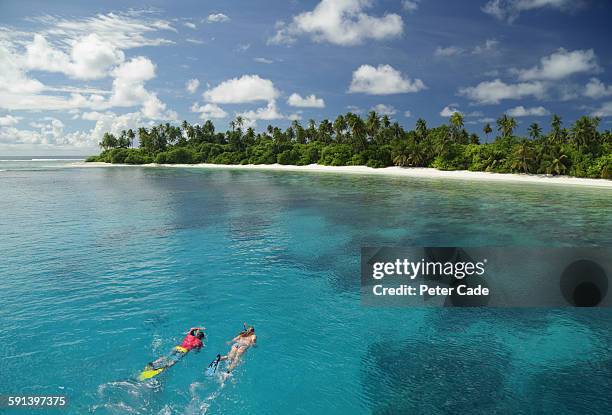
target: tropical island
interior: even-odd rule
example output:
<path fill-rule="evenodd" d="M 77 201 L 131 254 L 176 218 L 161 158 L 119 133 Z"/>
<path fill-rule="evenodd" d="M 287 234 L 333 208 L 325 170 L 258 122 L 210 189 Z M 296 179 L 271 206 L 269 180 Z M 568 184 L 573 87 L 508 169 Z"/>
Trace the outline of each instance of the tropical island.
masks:
<path fill-rule="evenodd" d="M 354 113 L 341 114 L 332 122 L 326 119 L 318 123 L 311 119 L 305 128 L 296 120 L 285 130 L 269 125 L 264 132 L 256 133 L 252 127 L 245 128 L 245 120 L 239 116 L 230 123 L 230 129 L 219 133 L 210 119 L 202 125 L 184 122 L 179 126 L 168 123 L 146 128 L 124 130 L 117 136 L 107 132 L 99 144 L 103 151 L 97 156 L 88 157 L 87 161 L 120 164 L 196 164 L 251 165 L 274 164 L 303 166 L 317 164 L 326 166 L 411 167 L 429 167 L 441 170 L 462 170 L 504 173 L 563 175 L 584 178 L 612 179 L 612 131 L 598 131 L 600 119 L 596 117 L 582 116 L 572 125 L 564 127 L 560 117 L 553 114 L 548 133 L 536 122 L 528 127 L 528 138 L 514 135 L 517 125 L 515 118 L 503 114 L 496 122 L 496 136 L 489 142 L 489 137 L 494 131 L 489 123 L 485 124 L 482 131 L 487 141 L 483 143 L 478 135 L 466 132 L 463 114 L 455 112 L 446 124 L 430 129 L 424 119 L 418 119 L 414 130 L 406 130 L 387 116 L 371 111 L 365 119 Z M 138 134 L 138 149 L 133 147 Z"/>

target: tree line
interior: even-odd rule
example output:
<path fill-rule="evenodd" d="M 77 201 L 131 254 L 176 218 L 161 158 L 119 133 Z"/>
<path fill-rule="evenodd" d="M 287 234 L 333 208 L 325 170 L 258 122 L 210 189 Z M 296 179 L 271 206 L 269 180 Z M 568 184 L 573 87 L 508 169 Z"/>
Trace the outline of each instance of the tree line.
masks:
<path fill-rule="evenodd" d="M 583 116 L 565 128 L 560 117 L 553 114 L 547 133 L 538 123 L 530 124 L 527 137 L 516 135 L 517 121 L 508 115 L 501 116 L 493 126 L 486 122 L 482 131 L 486 138 L 495 133 L 494 140 L 482 144 L 479 135 L 466 132 L 463 114 L 455 112 L 445 124 L 430 128 L 424 119 L 417 119 L 414 130 L 406 130 L 387 116 L 372 111 L 364 118 L 351 112 L 337 117 L 333 122 L 326 119 L 318 123 L 310 119 L 305 126 L 294 120 L 288 128 L 284 129 L 269 125 L 264 132 L 256 133 L 252 127 L 244 128 L 245 120 L 239 116 L 230 122 L 230 128 L 224 132 L 217 131 L 210 120 L 201 125 L 184 122 L 180 125 L 162 124 L 149 128 L 141 127 L 136 132 L 131 129 L 122 131 L 118 137 L 106 132 L 99 144 L 103 152 L 87 160 L 114 163 L 141 164 L 155 163 L 182 164 L 208 163 L 221 164 L 267 164 L 306 165 L 315 163 L 334 166 L 361 165 L 377 168 L 392 166 L 411 167 L 431 167 L 443 170 L 463 170 L 511 173 L 566 175 L 581 177 L 612 179 L 612 133 L 608 130 L 599 132 L 600 118 Z M 133 148 L 137 134 L 139 148 Z"/>

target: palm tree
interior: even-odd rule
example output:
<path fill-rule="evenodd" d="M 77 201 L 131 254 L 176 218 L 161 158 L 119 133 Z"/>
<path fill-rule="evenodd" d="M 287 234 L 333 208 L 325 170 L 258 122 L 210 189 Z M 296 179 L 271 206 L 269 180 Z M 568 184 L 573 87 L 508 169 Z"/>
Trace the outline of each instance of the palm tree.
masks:
<path fill-rule="evenodd" d="M 464 118 L 461 113 L 456 111 L 451 116 L 449 120 L 450 126 L 450 133 L 452 141 L 456 142 L 459 135 L 459 131 L 463 128 L 464 124 Z"/>
<path fill-rule="evenodd" d="M 375 111 L 371 111 L 368 113 L 368 117 L 366 121 L 366 130 L 371 140 L 374 136 L 375 136 L 380 128 L 380 119 L 378 115 Z"/>
<path fill-rule="evenodd" d="M 548 170 L 549 170 L 549 174 L 553 174 L 560 175 L 564 173 L 567 169 L 567 168 L 564 163 L 567 159 L 567 156 L 564 154 L 562 154 L 557 157 L 556 157 L 552 160 Z"/>
<path fill-rule="evenodd" d="M 135 137 L 135 133 L 134 132 L 131 128 L 127 130 L 128 143 L 129 147 L 132 147 Z"/>
<path fill-rule="evenodd" d="M 504 138 L 511 137 L 517 125 L 516 120 L 512 117 L 510 117 L 506 114 L 505 114 L 496 121 L 498 130 Z"/>
<path fill-rule="evenodd" d="M 425 120 L 421 118 L 419 118 L 416 122 L 416 127 L 415 129 L 417 137 L 420 141 L 424 140 L 427 136 L 428 132 L 427 124 Z"/>
<path fill-rule="evenodd" d="M 396 120 L 390 127 L 390 128 L 392 135 L 395 139 L 399 139 L 402 135 L 404 132 L 402 128 Z"/>
<path fill-rule="evenodd" d="M 344 133 L 347 128 L 347 124 L 344 116 L 343 115 L 339 115 L 334 122 L 333 125 L 336 141 L 340 143 L 344 141 Z"/>
<path fill-rule="evenodd" d="M 456 111 L 451 115 L 450 120 L 450 125 L 456 129 L 460 129 L 464 127 L 464 118 L 462 114 L 460 112 Z"/>
<path fill-rule="evenodd" d="M 538 139 L 540 136 L 542 132 L 542 128 L 540 127 L 538 123 L 533 123 L 529 126 L 528 130 L 529 136 L 534 140 Z"/>
<path fill-rule="evenodd" d="M 552 117 L 551 122 L 551 132 L 550 137 L 552 142 L 556 143 L 560 143 L 563 141 L 562 132 L 562 122 L 561 117 L 560 117 L 556 114 L 555 113 Z"/>
<path fill-rule="evenodd" d="M 487 122 L 484 126 L 483 128 L 483 132 L 488 140 L 488 135 L 493 131 L 491 127 L 490 123 Z"/>
<path fill-rule="evenodd" d="M 598 136 L 598 132 L 597 130 L 600 120 L 597 116 L 593 118 L 586 116 L 582 116 L 576 121 L 571 129 L 571 135 L 574 141 L 578 147 L 588 147 L 597 141 Z"/>
<path fill-rule="evenodd" d="M 333 127 L 332 123 L 329 120 L 325 119 L 319 123 L 318 133 L 318 137 L 320 141 L 327 144 L 331 143 L 332 139 Z"/>
<path fill-rule="evenodd" d="M 409 165 L 410 161 L 410 157 L 409 156 L 404 148 L 401 149 L 395 156 L 393 159 L 393 163 L 397 166 L 401 167 L 405 167 Z"/>
<path fill-rule="evenodd" d="M 533 150 L 532 149 L 529 142 L 524 138 L 516 149 L 514 155 L 515 157 L 515 161 L 512 166 L 513 170 L 522 171 L 525 173 L 529 173 L 534 160 Z"/>
<path fill-rule="evenodd" d="M 350 137 L 353 147 L 357 152 L 365 150 L 367 142 L 366 137 L 366 129 L 365 124 L 362 119 L 358 116 L 349 112 L 347 115 L 347 123 L 350 129 L 351 133 Z"/>
<path fill-rule="evenodd" d="M 119 144 L 119 140 L 111 133 L 106 132 L 108 133 L 104 133 L 102 140 L 99 144 L 99 146 L 106 150 L 117 147 Z"/>
<path fill-rule="evenodd" d="M 235 126 L 239 129 L 241 129 L 244 125 L 244 120 L 242 116 L 240 115 L 238 115 L 235 120 Z"/>
<path fill-rule="evenodd" d="M 410 147 L 409 165 L 415 167 L 421 167 L 426 165 L 427 157 L 426 150 L 424 144 L 416 143 Z"/>
<path fill-rule="evenodd" d="M 384 128 L 389 128 L 391 124 L 391 121 L 388 115 L 386 113 L 382 118 L 382 124 Z"/>

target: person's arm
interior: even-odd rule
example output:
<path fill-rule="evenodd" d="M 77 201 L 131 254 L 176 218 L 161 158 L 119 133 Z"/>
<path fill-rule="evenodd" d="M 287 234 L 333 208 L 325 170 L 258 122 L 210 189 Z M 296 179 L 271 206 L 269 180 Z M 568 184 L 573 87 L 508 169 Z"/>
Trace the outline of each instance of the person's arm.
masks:
<path fill-rule="evenodd" d="M 240 335 L 237 336 L 231 340 L 225 343 L 228 344 L 237 342 L 240 338 Z"/>

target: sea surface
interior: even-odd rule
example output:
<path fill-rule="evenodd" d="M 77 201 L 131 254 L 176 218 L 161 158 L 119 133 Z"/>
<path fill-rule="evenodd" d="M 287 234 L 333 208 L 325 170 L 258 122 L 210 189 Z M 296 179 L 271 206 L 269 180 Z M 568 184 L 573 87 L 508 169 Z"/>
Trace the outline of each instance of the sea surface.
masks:
<path fill-rule="evenodd" d="M 612 191 L 588 188 L 312 173 L 137 167 L 89 167 L 75 160 L 9 160 L 0 156 L 0 320 L 0 394 L 67 394 L 71 403 L 61 414 L 375 414 L 546 413 L 563 414 L 612 413 L 612 309 L 453 309 L 367 308 L 360 305 L 359 256 L 361 246 L 612 246 Z M 133 380 L 146 363 L 170 351 L 190 327 L 205 324 L 210 338 L 201 353 L 193 352 L 154 381 L 141 383 Z M 243 321 L 255 325 L 259 344 L 229 378 L 204 375 L 208 364 L 242 328 Z M 1 413 L 47 413 L 43 411 L 8 412 Z"/>

